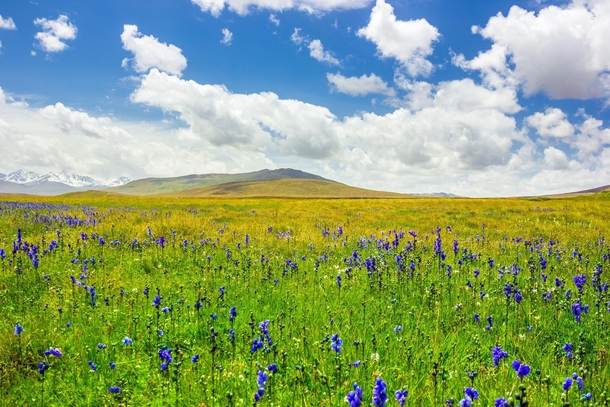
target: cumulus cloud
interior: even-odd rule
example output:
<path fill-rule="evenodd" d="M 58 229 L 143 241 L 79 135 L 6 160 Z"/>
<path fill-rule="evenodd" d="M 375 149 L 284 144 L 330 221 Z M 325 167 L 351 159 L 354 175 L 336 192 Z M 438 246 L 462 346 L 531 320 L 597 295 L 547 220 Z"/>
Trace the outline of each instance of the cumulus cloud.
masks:
<path fill-rule="evenodd" d="M 323 45 L 320 40 L 314 39 L 309 43 L 308 47 L 310 51 L 310 55 L 315 59 L 320 62 L 327 63 L 331 65 L 340 65 L 340 61 L 334 57 L 330 51 L 325 51 Z"/>
<path fill-rule="evenodd" d="M 411 76 L 428 75 L 433 71 L 433 64 L 425 58 L 433 53 L 432 43 L 438 39 L 440 35 L 436 28 L 423 19 L 403 21 L 397 20 L 392 7 L 383 0 L 378 0 L 371 13 L 368 25 L 358 30 L 356 35 L 363 37 L 376 44 L 378 52 L 382 58 L 394 58 L 402 64 Z"/>
<path fill-rule="evenodd" d="M 138 31 L 137 25 L 131 25 L 125 24 L 121 38 L 124 49 L 133 53 L 134 57 L 132 61 L 132 65 L 134 70 L 139 73 L 143 73 L 153 68 L 155 68 L 174 75 L 181 76 L 183 71 L 187 66 L 187 60 L 182 54 L 181 49 L 172 44 L 161 43 L 158 39 L 151 35 L 144 35 Z M 124 59 L 122 66 L 126 66 L 130 59 Z"/>
<path fill-rule="evenodd" d="M 35 37 L 38 41 L 38 45 L 44 52 L 51 53 L 61 52 L 68 48 L 68 45 L 63 41 L 70 40 L 75 40 L 77 33 L 77 27 L 71 23 L 66 15 L 61 15 L 55 20 L 50 20 L 43 18 L 41 18 L 34 20 L 34 24 L 41 27 L 43 31 L 37 33 Z"/>
<path fill-rule="evenodd" d="M 223 28 L 222 31 L 223 37 L 220 42 L 223 44 L 228 45 L 230 45 L 232 41 L 233 35 L 233 33 L 226 28 Z"/>
<path fill-rule="evenodd" d="M 216 146 L 229 146 L 261 152 L 270 149 L 279 149 L 285 154 L 317 159 L 332 157 L 338 151 L 341 141 L 342 135 L 334 115 L 326 108 L 294 100 L 281 100 L 276 94 L 268 92 L 253 94 L 232 94 L 222 85 L 204 85 L 184 80 L 153 69 L 144 77 L 140 86 L 131 96 L 133 102 L 158 107 L 167 112 L 175 113 L 185 123 L 193 134 Z"/>
<path fill-rule="evenodd" d="M 364 96 L 368 94 L 383 94 L 387 96 L 395 96 L 395 90 L 389 87 L 381 78 L 374 74 L 367 75 L 363 75 L 359 77 L 346 77 L 338 73 L 335 74 L 327 73 L 327 79 L 332 86 L 333 90 L 340 93 L 344 93 L 353 96 Z"/>
<path fill-rule="evenodd" d="M 567 156 L 565 152 L 554 147 L 550 146 L 544 150 L 544 159 L 547 169 L 552 170 L 565 170 L 569 168 L 569 164 Z"/>
<path fill-rule="evenodd" d="M 567 138 L 574 136 L 574 128 L 571 123 L 567 120 L 566 115 L 561 109 L 555 108 L 547 108 L 544 113 L 536 112 L 534 115 L 528 116 L 525 120 L 528 125 L 536 129 L 538 134 L 543 137 Z"/>
<path fill-rule="evenodd" d="M 362 8 L 370 4 L 371 0 L 191 0 L 193 4 L 198 5 L 203 12 L 209 12 L 217 18 L 225 8 L 242 15 L 248 14 L 251 8 L 266 9 L 276 11 L 281 11 L 291 9 L 296 9 L 313 14 L 327 12 L 334 10 L 353 9 Z"/>
<path fill-rule="evenodd" d="M 610 49 L 607 45 L 607 38 L 610 38 L 610 3 L 602 0 L 574 0 L 565 7 L 551 5 L 542 9 L 537 13 L 513 6 L 505 17 L 500 13 L 490 19 L 485 27 L 473 27 L 473 33 L 477 33 L 493 42 L 492 49 L 481 53 L 470 62 L 460 55 L 454 58 L 454 63 L 465 68 L 480 70 L 487 81 L 493 84 L 504 82 L 511 84 L 519 83 L 528 96 L 542 91 L 554 99 L 569 98 L 586 99 L 610 96 Z"/>
<path fill-rule="evenodd" d="M 6 18 L 6 19 L 1 16 L 3 15 L 0 15 L 0 29 L 15 30 L 17 29 L 16 25 L 11 17 Z"/>

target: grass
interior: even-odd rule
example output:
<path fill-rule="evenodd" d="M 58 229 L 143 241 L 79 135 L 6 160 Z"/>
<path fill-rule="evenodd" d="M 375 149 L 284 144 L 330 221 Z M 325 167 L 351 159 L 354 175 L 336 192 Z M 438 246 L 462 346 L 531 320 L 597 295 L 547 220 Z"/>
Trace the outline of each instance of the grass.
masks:
<path fill-rule="evenodd" d="M 356 381 L 364 391 L 363 405 L 370 405 L 376 377 L 386 381 L 391 405 L 397 405 L 392 392 L 408 389 L 407 406 L 442 405 L 451 398 L 457 407 L 466 387 L 475 387 L 480 395 L 473 405 L 492 406 L 497 398 L 521 396 L 523 384 L 529 405 L 610 405 L 605 390 L 610 380 L 610 343 L 607 281 L 610 250 L 605 240 L 609 224 L 608 194 L 572 199 L 294 199 L 131 197 L 98 193 L 43 198 L 9 197 L 0 206 L 0 247 L 6 253 L 0 267 L 0 359 L 0 405 L 253 405 L 259 370 L 268 375 L 260 405 L 346 406 L 344 399 Z M 585 387 L 564 392 L 561 385 L 573 372 L 583 378 Z M 520 380 L 510 365 L 516 359 L 532 367 L 532 373 Z M 497 344 L 509 354 L 494 367 L 490 351 Z M 572 309 L 578 304 L 589 307 L 578 323 Z M 172 360 L 164 371 L 161 367 L 163 350 L 171 350 Z M 583 275 L 588 279 L 580 294 L 573 277 Z M 333 334 L 342 339 L 340 354 L 331 348 Z M 44 355 L 51 347 L 61 349 L 63 356 Z M 562 346 L 573 343 L 573 356 L 567 357 Z M 37 363 L 47 362 L 50 368 L 40 375 Z M 269 341 L 260 324 L 268 320 Z M 17 322 L 25 329 L 20 335 L 13 334 Z M 230 308 L 236 306 L 237 317 L 230 321 Z M 252 353 L 253 340 L 264 344 Z M 591 401 L 580 401 L 582 395 L 591 392 Z M 134 340 L 132 345 L 122 344 L 126 336 Z M 161 301 L 158 307 L 152 305 L 157 294 Z M 276 363 L 276 374 L 266 369 Z M 108 392 L 117 385 L 121 393 Z M 13 240 L 19 248 L 13 255 Z"/>

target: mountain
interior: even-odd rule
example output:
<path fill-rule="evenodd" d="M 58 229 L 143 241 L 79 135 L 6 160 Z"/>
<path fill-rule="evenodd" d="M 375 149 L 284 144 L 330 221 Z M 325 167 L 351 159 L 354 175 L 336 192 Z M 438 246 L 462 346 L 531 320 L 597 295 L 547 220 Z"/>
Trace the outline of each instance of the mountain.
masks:
<path fill-rule="evenodd" d="M 353 187 L 333 181 L 327 180 L 300 178 L 284 178 L 267 180 L 232 182 L 216 185 L 211 185 L 162 194 L 156 196 L 181 197 L 266 197 L 292 198 L 405 198 L 405 194 L 370 190 Z"/>
<path fill-rule="evenodd" d="M 182 191 L 195 188 L 239 182 L 256 181 L 266 181 L 284 179 L 308 179 L 324 181 L 335 183 L 335 182 L 316 175 L 301 171 L 287 168 L 272 170 L 267 169 L 249 173 L 229 174 L 194 174 L 185 176 L 169 178 L 149 178 L 137 180 L 121 186 L 113 188 L 110 188 L 106 191 L 134 195 L 143 195 L 166 194 Z"/>
<path fill-rule="evenodd" d="M 90 177 L 78 175 L 68 171 L 62 171 L 58 174 L 51 172 L 43 175 L 34 172 L 21 169 L 7 175 L 1 174 L 0 181 L 0 193 L 14 193 L 38 195 L 56 195 L 90 189 L 100 189 L 124 184 L 130 182 L 129 178 L 123 177 L 118 178 L 105 182 L 101 182 Z"/>

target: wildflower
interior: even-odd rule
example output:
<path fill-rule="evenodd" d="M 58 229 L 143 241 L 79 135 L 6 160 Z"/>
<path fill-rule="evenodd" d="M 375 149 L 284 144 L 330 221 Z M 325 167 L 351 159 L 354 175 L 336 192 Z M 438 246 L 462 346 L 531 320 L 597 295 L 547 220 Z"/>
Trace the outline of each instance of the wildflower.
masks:
<path fill-rule="evenodd" d="M 199 354 L 194 354 L 196 355 L 192 356 L 191 361 L 192 363 L 196 363 L 199 360 L 200 356 Z"/>
<path fill-rule="evenodd" d="M 267 370 L 271 372 L 276 373 L 278 372 L 277 364 L 274 363 L 267 366 Z"/>
<path fill-rule="evenodd" d="M 41 375 L 44 375 L 45 371 L 49 369 L 50 366 L 49 365 L 46 361 L 43 361 L 38 363 L 38 370 Z"/>
<path fill-rule="evenodd" d="M 345 398 L 345 400 L 349 405 L 351 407 L 360 407 L 362 404 L 363 395 L 362 390 L 358 385 L 359 384 L 355 383 L 354 382 L 353 387 L 354 390 L 349 392 Z"/>
<path fill-rule="evenodd" d="M 460 400 L 459 405 L 461 407 L 471 407 L 472 405 L 472 399 L 468 398 L 470 397 L 465 397 L 464 399 Z"/>
<path fill-rule="evenodd" d="M 581 401 L 586 401 L 591 400 L 592 396 L 592 393 L 588 392 L 590 393 L 583 394 L 581 397 Z"/>
<path fill-rule="evenodd" d="M 161 302 L 161 297 L 157 294 L 153 300 L 152 305 L 156 307 L 157 309 L 160 306 Z"/>
<path fill-rule="evenodd" d="M 566 357 L 570 358 L 573 357 L 573 354 L 571 353 L 573 349 L 573 345 L 570 343 L 565 343 L 563 347 L 562 348 L 563 351 L 566 352 Z"/>
<path fill-rule="evenodd" d="M 465 390 L 465 395 L 472 400 L 477 400 L 479 397 L 479 395 L 476 389 L 468 387 Z"/>
<path fill-rule="evenodd" d="M 361 362 L 362 361 L 359 360 L 355 361 L 352 365 L 354 368 L 358 368 L 361 364 Z"/>
<path fill-rule="evenodd" d="M 394 333 L 397 334 L 397 333 L 402 331 L 403 329 L 401 325 L 396 325 L 394 328 Z"/>
<path fill-rule="evenodd" d="M 95 363 L 89 360 L 88 363 L 88 364 L 94 372 L 95 371 L 96 371 L 98 367 L 98 366 L 94 364 Z"/>
<path fill-rule="evenodd" d="M 116 366 L 117 365 L 113 362 L 111 362 L 110 361 L 109 366 L 111 370 L 115 370 Z"/>
<path fill-rule="evenodd" d="M 264 388 L 265 385 L 268 379 L 268 377 L 262 370 L 258 370 L 257 375 L 257 384 L 259 388 Z"/>
<path fill-rule="evenodd" d="M 103 349 L 107 348 L 107 345 L 100 343 L 98 343 L 97 346 L 98 349 Z"/>
<path fill-rule="evenodd" d="M 43 353 L 47 356 L 52 355 L 57 357 L 61 357 L 63 355 L 60 349 L 51 347 L 50 349 L 46 351 Z"/>
<path fill-rule="evenodd" d="M 406 399 L 408 395 L 408 391 L 406 390 L 397 390 L 395 393 L 395 397 L 398 402 L 400 406 L 404 406 L 406 403 Z"/>
<path fill-rule="evenodd" d="M 133 340 L 127 336 L 122 340 L 121 344 L 122 343 L 124 345 L 133 345 Z"/>
<path fill-rule="evenodd" d="M 573 383 L 573 381 L 571 377 L 567 377 L 565 381 L 563 382 L 562 387 L 564 391 L 568 391 L 569 390 Z"/>
<path fill-rule="evenodd" d="M 15 336 L 19 336 L 23 331 L 24 330 L 23 326 L 19 323 L 16 323 L 14 328 L 14 332 Z"/>
<path fill-rule="evenodd" d="M 480 315 L 478 314 L 474 314 L 474 319 L 476 323 L 480 323 Z"/>
<path fill-rule="evenodd" d="M 229 311 L 230 314 L 229 321 L 232 322 L 234 321 L 237 315 L 236 306 L 233 306 Z"/>
<path fill-rule="evenodd" d="M 331 336 L 331 349 L 338 353 L 338 354 L 341 353 L 341 347 L 343 342 L 341 338 L 340 339 L 337 333 Z"/>
<path fill-rule="evenodd" d="M 507 400 L 503 397 L 502 397 L 495 400 L 494 407 L 509 407 L 510 405 Z"/>
<path fill-rule="evenodd" d="M 121 389 L 119 386 L 114 386 L 116 387 L 110 387 L 109 390 L 110 393 L 116 394 L 120 393 Z"/>
<path fill-rule="evenodd" d="M 373 405 L 377 407 L 384 407 L 387 401 L 386 384 L 380 377 L 377 377 L 373 391 Z"/>

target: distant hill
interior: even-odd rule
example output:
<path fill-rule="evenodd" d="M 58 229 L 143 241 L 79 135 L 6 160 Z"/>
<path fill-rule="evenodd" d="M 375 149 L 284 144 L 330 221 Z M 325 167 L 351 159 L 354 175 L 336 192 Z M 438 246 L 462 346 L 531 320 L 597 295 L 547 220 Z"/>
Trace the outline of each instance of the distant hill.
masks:
<path fill-rule="evenodd" d="M 546 197 L 555 198 L 582 196 L 591 195 L 603 192 L 607 192 L 610 191 L 610 185 L 606 185 L 604 186 L 598 187 L 590 189 L 573 192 L 565 193 L 558 194 L 546 195 Z"/>
<path fill-rule="evenodd" d="M 376 198 L 380 197 L 395 198 L 403 198 L 407 195 L 397 193 L 369 190 L 350 186 L 332 181 L 315 179 L 305 179 L 285 178 L 287 179 L 235 182 L 194 188 L 176 192 L 162 194 L 162 196 L 183 197 L 284 197 L 339 198 Z"/>
<path fill-rule="evenodd" d="M 307 179 L 325 181 L 332 183 L 336 183 L 335 182 L 316 175 L 298 170 L 283 168 L 284 169 L 270 170 L 267 169 L 255 172 L 234 174 L 206 174 L 196 175 L 196 174 L 170 178 L 148 178 L 133 181 L 121 186 L 105 189 L 106 191 L 132 195 L 145 195 L 168 194 L 190 189 L 224 184 L 231 183 L 251 181 L 264 181 L 284 179 Z"/>

